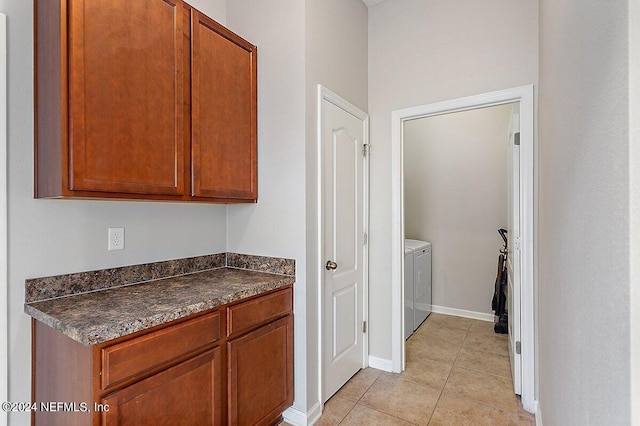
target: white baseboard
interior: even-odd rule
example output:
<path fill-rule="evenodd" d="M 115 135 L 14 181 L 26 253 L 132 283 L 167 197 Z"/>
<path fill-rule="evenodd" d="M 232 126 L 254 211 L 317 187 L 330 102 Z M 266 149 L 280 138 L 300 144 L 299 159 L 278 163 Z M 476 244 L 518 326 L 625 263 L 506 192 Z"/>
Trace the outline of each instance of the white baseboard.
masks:
<path fill-rule="evenodd" d="M 541 409 L 539 401 L 536 401 L 536 413 L 535 411 L 536 426 L 543 426 L 542 418 Z"/>
<path fill-rule="evenodd" d="M 369 367 L 388 372 L 393 372 L 393 365 L 392 360 L 385 359 L 369 355 Z"/>
<path fill-rule="evenodd" d="M 322 405 L 317 401 L 312 408 L 306 413 L 295 408 L 291 407 L 283 413 L 284 420 L 288 423 L 295 426 L 308 426 L 313 424 L 318 421 L 322 414 Z"/>
<path fill-rule="evenodd" d="M 323 404 L 318 401 L 313 406 L 309 411 L 307 414 L 308 423 L 306 424 L 311 425 L 312 425 L 318 421 L 318 420 L 322 415 L 323 408 Z"/>
<path fill-rule="evenodd" d="M 492 322 L 494 321 L 494 313 L 487 313 L 471 311 L 452 308 L 436 305 L 432 305 L 432 312 L 435 313 L 456 316 L 479 320 L 483 321 Z"/>

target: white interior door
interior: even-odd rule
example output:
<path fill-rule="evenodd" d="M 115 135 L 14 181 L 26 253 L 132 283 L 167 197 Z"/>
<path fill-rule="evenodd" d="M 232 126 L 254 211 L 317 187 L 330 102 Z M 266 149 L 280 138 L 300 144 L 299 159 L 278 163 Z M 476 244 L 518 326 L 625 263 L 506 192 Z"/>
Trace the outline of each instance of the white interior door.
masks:
<path fill-rule="evenodd" d="M 508 220 L 507 235 L 509 243 L 509 250 L 507 258 L 508 288 L 508 296 L 507 301 L 509 349 L 513 380 L 515 393 L 519 395 L 522 393 L 521 335 L 521 277 L 520 222 L 520 147 L 519 143 L 520 135 L 520 125 L 519 102 L 513 105 L 510 129 L 508 151 Z"/>
<path fill-rule="evenodd" d="M 365 246 L 365 158 L 363 154 L 365 146 L 366 116 L 359 118 L 343 108 L 347 103 L 342 101 L 341 107 L 321 96 L 321 114 L 320 133 L 322 166 L 322 202 L 323 254 L 321 267 L 323 271 L 323 336 L 322 340 L 323 368 L 322 380 L 323 386 L 323 403 L 327 400 L 365 364 L 364 324 Z"/>

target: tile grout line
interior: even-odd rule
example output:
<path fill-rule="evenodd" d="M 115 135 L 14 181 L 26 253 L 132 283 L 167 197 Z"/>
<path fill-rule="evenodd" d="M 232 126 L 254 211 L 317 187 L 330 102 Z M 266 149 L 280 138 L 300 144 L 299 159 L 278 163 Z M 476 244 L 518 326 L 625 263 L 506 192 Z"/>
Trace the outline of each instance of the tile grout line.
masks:
<path fill-rule="evenodd" d="M 384 412 L 377 409 L 378 408 L 371 407 L 365 404 L 362 404 L 364 408 L 370 409 L 379 413 L 384 414 L 404 422 L 418 426 L 414 423 L 409 421 L 396 416 L 396 415 Z M 349 411 L 349 413 L 355 408 L 366 394 L 373 386 L 383 374 L 382 372 L 367 389 L 352 408 Z M 341 424 L 347 416 L 345 416 L 340 422 L 339 424 Z"/>
<path fill-rule="evenodd" d="M 343 422 L 353 410 L 359 403 L 360 401 L 364 396 L 377 381 L 381 376 L 383 374 L 379 374 L 373 382 L 367 388 L 358 399 L 353 406 L 337 424 L 336 426 L 337 426 L 343 423 Z"/>
<path fill-rule="evenodd" d="M 357 405 L 357 401 L 347 412 L 336 424 L 336 426 L 340 425 L 348 416 L 355 407 Z"/>
<path fill-rule="evenodd" d="M 478 370 L 473 369 L 464 367 L 456 367 L 458 368 L 465 369 L 472 372 L 480 373 L 489 375 L 500 378 L 505 378 L 511 381 L 513 385 L 513 377 L 507 377 L 498 375 L 490 372 Z M 504 408 L 505 407 L 500 407 L 470 398 L 466 397 L 466 398 L 492 408 L 508 413 L 512 413 L 514 412 L 509 410 Z M 505 355 L 502 353 L 494 352 L 479 350 L 486 354 L 492 354 Z M 516 407 L 515 413 L 518 418 L 518 424 L 519 422 L 518 407 Z M 461 395 L 457 395 L 461 397 Z M 508 357 L 508 351 L 507 354 Z"/>
<path fill-rule="evenodd" d="M 490 372 L 484 370 L 480 370 L 472 368 L 461 366 L 456 366 L 456 368 L 462 369 L 476 373 L 480 373 L 485 374 L 499 378 L 505 379 L 513 381 L 513 378 Z"/>
<path fill-rule="evenodd" d="M 373 411 L 386 415 L 407 423 L 417 426 L 419 425 L 403 418 L 397 416 L 397 415 L 383 411 L 365 404 L 362 404 L 362 406 Z M 348 415 L 359 403 L 371 388 L 372 386 L 386 373 L 382 372 L 367 389 L 345 416 L 338 424 L 339 426 L 345 420 Z M 399 377 L 393 379 L 396 380 L 400 380 L 408 382 L 414 384 L 418 384 L 411 381 L 404 380 Z M 425 387 L 430 387 L 429 385 Z M 435 404 L 434 409 L 435 411 Z M 430 416 L 429 419 L 432 417 Z"/>
<path fill-rule="evenodd" d="M 519 418 L 519 414 L 516 408 L 516 411 L 508 411 L 510 410 L 503 408 L 505 407 L 500 407 L 468 397 L 469 396 L 462 395 L 455 392 L 449 391 L 452 394 L 462 399 L 468 400 L 478 404 L 481 405 L 497 410 L 501 412 L 511 414 L 516 414 Z"/>
<path fill-rule="evenodd" d="M 483 330 L 470 330 L 475 323 L 471 322 L 463 329 L 457 328 L 464 333 L 458 343 L 456 353 L 452 361 L 445 364 L 449 369 L 443 385 L 439 390 L 427 384 L 407 378 L 395 377 L 399 380 L 408 382 L 416 385 L 425 386 L 438 391 L 438 396 L 431 412 L 427 420 L 427 424 L 431 424 L 434 419 L 434 415 L 442 400 L 443 394 L 453 372 L 454 367 L 473 373 L 484 374 L 494 377 L 507 380 L 512 380 L 512 378 L 486 371 L 456 365 L 457 361 L 460 357 L 462 351 L 465 347 L 467 340 L 480 334 L 480 337 L 485 334 Z M 347 418 L 357 405 L 362 405 L 362 409 L 367 409 L 380 414 L 389 416 L 409 424 L 415 424 L 414 421 L 405 420 L 394 413 L 388 413 L 366 404 L 360 404 L 364 397 L 379 380 L 386 373 L 380 373 L 356 400 L 353 405 L 335 425 L 344 425 Z M 524 425 L 518 407 L 513 411 L 507 408 L 495 406 L 455 392 L 447 391 L 457 397 L 486 407 L 501 413 L 515 415 L 515 425 Z M 478 349 L 478 351 L 487 355 L 485 356 L 498 355 L 505 355 L 503 353 Z M 440 328 L 450 328 L 445 326 Z M 492 336 L 492 334 L 487 334 L 487 336 Z"/>
<path fill-rule="evenodd" d="M 466 330 L 464 336 L 459 345 L 460 345 L 453 361 L 451 364 L 451 367 L 448 373 L 443 386 L 429 418 L 427 425 L 430 424 L 437 409 L 447 384 L 456 361 L 457 361 L 460 352 L 468 334 L 471 325 L 470 323 Z"/>
<path fill-rule="evenodd" d="M 517 420 L 518 424 L 520 423 L 518 410 L 517 406 L 515 411 L 510 411 L 507 409 L 486 403 L 486 402 L 479 401 L 464 395 L 461 395 L 455 392 L 450 392 L 457 396 L 477 403 L 505 413 L 515 413 Z M 460 351 L 464 345 L 464 343 L 469 334 L 471 326 L 470 325 L 461 344 L 460 348 L 452 366 L 452 368 L 445 384 L 448 383 L 449 377 L 454 367 L 467 370 L 473 372 L 477 372 L 490 375 L 501 378 L 506 378 L 506 377 L 483 371 L 476 370 L 464 367 L 455 367 L 455 361 L 457 361 Z M 480 351 L 485 353 L 490 354 L 493 352 Z M 507 379 L 513 380 L 513 378 L 509 378 Z"/>

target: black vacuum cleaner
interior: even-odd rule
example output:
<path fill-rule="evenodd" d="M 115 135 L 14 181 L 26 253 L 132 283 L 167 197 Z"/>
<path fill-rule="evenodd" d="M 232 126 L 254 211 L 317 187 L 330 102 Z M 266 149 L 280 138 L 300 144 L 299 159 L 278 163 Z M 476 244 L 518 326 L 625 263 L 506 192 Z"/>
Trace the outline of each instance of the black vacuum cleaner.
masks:
<path fill-rule="evenodd" d="M 501 334 L 508 334 L 508 314 L 506 306 L 506 302 L 508 287 L 507 270 L 508 241 L 506 236 L 507 230 L 501 228 L 497 231 L 504 241 L 504 245 L 500 252 L 498 259 L 498 267 L 494 293 L 492 301 L 492 308 L 495 312 L 494 323 L 494 332 Z"/>

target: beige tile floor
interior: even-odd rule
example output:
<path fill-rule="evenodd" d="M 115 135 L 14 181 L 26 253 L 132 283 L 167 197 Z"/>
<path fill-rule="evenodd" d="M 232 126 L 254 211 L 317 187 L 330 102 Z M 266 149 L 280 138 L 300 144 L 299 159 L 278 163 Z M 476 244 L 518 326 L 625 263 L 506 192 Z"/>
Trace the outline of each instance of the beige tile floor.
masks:
<path fill-rule="evenodd" d="M 495 334 L 492 323 L 433 313 L 406 342 L 406 370 L 400 374 L 385 373 L 371 368 L 361 370 L 350 380 L 327 402 L 322 416 L 315 425 L 457 425 L 490 426 L 513 425 L 536 425 L 534 416 L 524 411 L 518 398 L 514 394 L 509 362 L 507 336 Z"/>

